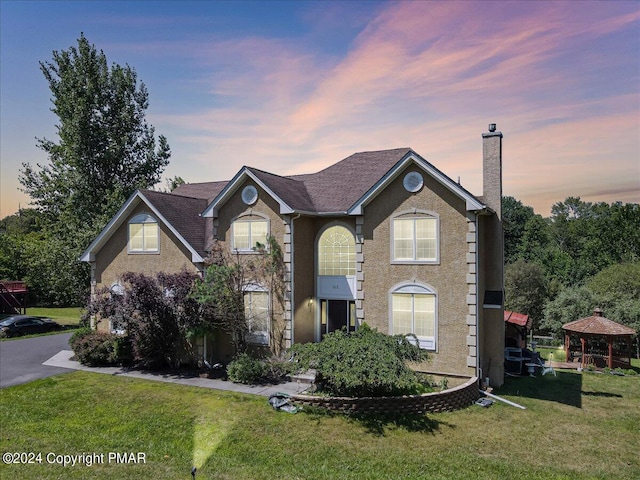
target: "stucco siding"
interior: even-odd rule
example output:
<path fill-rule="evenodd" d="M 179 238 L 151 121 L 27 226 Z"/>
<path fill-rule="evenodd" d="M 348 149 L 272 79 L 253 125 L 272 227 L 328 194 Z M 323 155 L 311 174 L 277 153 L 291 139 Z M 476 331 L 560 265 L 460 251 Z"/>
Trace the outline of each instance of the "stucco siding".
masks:
<path fill-rule="evenodd" d="M 222 206 L 213 222 L 213 237 L 217 240 L 224 253 L 241 262 L 249 261 L 255 259 L 255 254 L 251 252 L 243 252 L 236 255 L 232 248 L 232 223 L 239 218 L 249 220 L 264 219 L 268 220 L 268 234 L 273 236 L 279 244 L 286 255 L 285 235 L 287 231 L 284 220 L 279 212 L 279 204 L 255 182 L 248 180 L 239 187 L 235 193 Z M 277 352 L 286 347 L 290 330 L 285 313 L 285 309 L 272 296 L 271 311 L 274 322 L 271 326 L 271 333 L 270 346 Z M 258 200 L 252 205 L 247 205 L 242 201 L 241 192 L 248 185 L 254 186 L 258 192 Z"/>
<path fill-rule="evenodd" d="M 294 220 L 294 274 L 293 278 L 295 283 L 293 292 L 294 330 L 293 342 L 298 343 L 305 343 L 315 341 L 315 314 L 317 306 L 314 289 L 315 282 L 314 277 L 315 239 L 317 231 L 317 219 L 306 217 L 301 217 Z"/>
<path fill-rule="evenodd" d="M 390 292 L 396 285 L 414 283 L 430 286 L 437 294 L 437 314 L 436 351 L 431 353 L 431 359 L 426 367 L 430 370 L 450 373 L 465 374 L 474 373 L 467 365 L 467 338 L 469 330 L 467 323 L 469 287 L 467 283 L 467 240 L 468 224 L 464 202 L 436 181 L 423 174 L 425 185 L 418 193 L 409 193 L 403 188 L 402 181 L 405 171 L 365 208 L 362 227 L 363 243 L 363 305 L 365 322 L 381 331 L 390 333 Z M 414 209 L 431 212 L 439 218 L 439 262 L 434 264 L 392 264 L 391 241 L 391 217 Z"/>
<path fill-rule="evenodd" d="M 137 272 L 152 275 L 159 272 L 178 272 L 184 269 L 194 272 L 198 270 L 191 261 L 191 253 L 179 241 L 167 227 L 160 223 L 160 240 L 158 253 L 129 253 L 127 248 L 128 238 L 128 220 L 140 213 L 150 213 L 149 209 L 142 203 L 121 225 L 96 255 L 94 277 L 96 290 L 102 287 L 109 287 L 120 279 L 122 274 L 126 272 Z"/>

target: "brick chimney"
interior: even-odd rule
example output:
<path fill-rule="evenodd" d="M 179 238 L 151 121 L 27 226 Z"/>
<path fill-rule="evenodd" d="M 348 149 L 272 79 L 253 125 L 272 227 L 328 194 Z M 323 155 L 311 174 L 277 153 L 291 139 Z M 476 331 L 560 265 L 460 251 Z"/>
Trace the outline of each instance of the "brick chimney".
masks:
<path fill-rule="evenodd" d="M 491 209 L 496 212 L 498 219 L 501 220 L 502 214 L 501 209 L 502 187 L 502 133 L 496 130 L 496 124 L 489 124 L 489 133 L 482 133 L 483 141 L 483 199 L 485 204 Z"/>

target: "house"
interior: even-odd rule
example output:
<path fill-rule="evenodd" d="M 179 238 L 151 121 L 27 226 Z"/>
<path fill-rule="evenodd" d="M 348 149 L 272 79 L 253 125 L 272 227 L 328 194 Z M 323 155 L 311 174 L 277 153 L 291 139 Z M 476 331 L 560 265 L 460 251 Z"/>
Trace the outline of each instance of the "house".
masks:
<path fill-rule="evenodd" d="M 181 185 L 170 194 L 144 190 L 134 193 L 80 258 L 92 265 L 92 291 L 99 287 L 119 288 L 119 277 L 124 271 L 153 272 L 186 269 L 201 271 L 212 243 L 239 256 L 256 254 L 252 247 L 270 234 L 277 239 L 285 255 L 287 297 L 282 313 L 282 332 L 274 336 L 268 323 L 251 338 L 260 347 L 279 341 L 285 348 L 294 343 L 320 341 L 324 334 L 342 328 L 357 329 L 363 322 L 388 334 L 415 332 L 422 347 L 432 354 L 425 370 L 443 374 L 489 377 L 494 387 L 503 384 L 504 319 L 503 314 L 503 237 L 501 217 L 502 177 L 502 134 L 491 124 L 488 133 L 483 133 L 483 196 L 474 196 L 410 148 L 356 153 L 314 174 L 282 176 L 244 165 L 230 181 Z M 270 292 L 253 286 L 246 294 L 254 308 L 267 308 Z M 200 347 L 208 352 L 229 354 L 219 338 Z"/>

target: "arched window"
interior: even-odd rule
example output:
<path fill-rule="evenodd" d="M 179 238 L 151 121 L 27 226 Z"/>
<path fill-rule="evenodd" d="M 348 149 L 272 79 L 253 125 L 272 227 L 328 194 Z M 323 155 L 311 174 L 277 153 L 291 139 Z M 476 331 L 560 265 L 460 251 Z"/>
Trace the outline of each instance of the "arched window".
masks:
<path fill-rule="evenodd" d="M 319 275 L 330 276 L 351 276 L 355 275 L 356 262 L 355 243 L 354 235 L 345 227 L 340 225 L 336 225 L 326 229 L 322 234 L 319 240 L 318 251 L 318 271 Z"/>
<path fill-rule="evenodd" d="M 159 252 L 159 228 L 157 220 L 149 214 L 138 214 L 129 221 L 128 230 L 129 239 L 128 240 L 128 251 L 131 253 L 155 253 Z"/>
<path fill-rule="evenodd" d="M 414 212 L 416 213 L 401 214 L 392 218 L 392 261 L 399 263 L 437 263 L 439 260 L 439 249 L 438 232 L 439 228 L 437 216 L 429 214 L 425 212 Z"/>
<path fill-rule="evenodd" d="M 430 350 L 436 350 L 437 314 L 437 297 L 435 291 L 425 285 L 409 284 L 397 287 L 391 291 L 390 322 L 390 333 L 394 335 L 399 334 L 414 334 L 418 339 L 420 347 Z"/>
<path fill-rule="evenodd" d="M 255 251 L 256 244 L 259 243 L 263 245 L 267 245 L 267 237 L 269 233 L 269 224 L 268 219 L 255 214 L 240 217 L 234 220 L 232 224 L 232 250 L 240 252 L 251 252 Z"/>

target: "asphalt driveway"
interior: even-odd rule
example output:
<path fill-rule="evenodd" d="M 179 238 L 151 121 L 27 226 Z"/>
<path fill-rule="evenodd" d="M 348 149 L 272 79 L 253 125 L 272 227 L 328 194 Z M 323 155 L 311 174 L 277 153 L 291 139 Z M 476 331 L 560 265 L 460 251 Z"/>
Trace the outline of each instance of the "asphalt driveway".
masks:
<path fill-rule="evenodd" d="M 8 340 L 0 342 L 0 388 L 26 383 L 34 380 L 72 371 L 66 368 L 44 366 L 43 363 L 62 350 L 71 350 L 68 341 L 72 333 L 64 333 L 60 334 L 49 335 L 24 339 Z"/>

